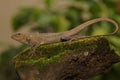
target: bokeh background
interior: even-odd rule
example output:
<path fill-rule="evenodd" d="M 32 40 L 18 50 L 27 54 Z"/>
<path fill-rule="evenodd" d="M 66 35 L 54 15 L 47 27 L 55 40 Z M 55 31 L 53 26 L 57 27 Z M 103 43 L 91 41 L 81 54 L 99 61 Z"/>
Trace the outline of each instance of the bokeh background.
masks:
<path fill-rule="evenodd" d="M 18 32 L 28 33 L 45 32 L 60 32 L 64 31 L 69 30 L 84 22 L 95 18 L 102 17 L 108 17 L 113 19 L 118 22 L 119 26 L 120 24 L 120 0 L 0 0 L 0 80 L 19 80 L 19 78 L 16 73 L 16 71 L 12 62 L 13 57 L 18 54 L 28 46 L 24 45 L 23 45 L 18 42 L 11 39 L 10 37 L 13 33 Z M 112 32 L 114 29 L 113 25 L 105 22 L 102 22 L 95 24 L 90 27 L 86 28 L 85 30 L 81 31 L 80 32 L 81 35 L 87 35 L 106 34 Z M 114 65 L 111 71 L 107 74 L 100 75 L 89 80 L 120 80 L 120 63 L 118 63 Z M 120 29 L 117 34 L 108 38 L 110 42 L 110 46 L 115 50 L 118 55 L 120 55 Z"/>

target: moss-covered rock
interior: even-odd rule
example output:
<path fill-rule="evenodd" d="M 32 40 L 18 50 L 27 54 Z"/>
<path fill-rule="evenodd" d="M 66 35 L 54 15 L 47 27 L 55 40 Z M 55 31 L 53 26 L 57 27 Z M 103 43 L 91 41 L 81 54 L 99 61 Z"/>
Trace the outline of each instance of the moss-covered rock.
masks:
<path fill-rule="evenodd" d="M 87 79 L 95 75 L 108 71 L 109 68 L 110 70 L 112 63 L 114 63 L 120 61 L 120 57 L 117 56 L 111 48 L 110 50 L 109 42 L 103 37 L 99 37 L 93 37 L 85 38 L 74 41 L 62 42 L 45 45 L 42 45 L 36 48 L 36 51 L 33 46 L 23 51 L 14 58 L 14 60 L 15 66 L 21 77 L 21 74 L 24 74 L 25 77 L 22 76 L 22 79 L 25 80 L 30 80 L 27 77 L 31 75 L 31 71 L 32 71 L 32 75 L 35 75 L 31 77 L 34 79 L 32 80 L 65 80 L 71 78 L 75 78 L 71 80 L 86 79 Z M 91 70 L 95 69 L 94 70 L 94 71 Z M 38 73 L 40 74 L 36 74 L 36 73 Z M 36 78 L 36 75 L 38 76 Z M 55 75 L 54 76 L 54 77 L 51 76 Z M 27 72 L 27 76 L 26 74 Z M 107 61 L 104 61 L 105 60 Z"/>

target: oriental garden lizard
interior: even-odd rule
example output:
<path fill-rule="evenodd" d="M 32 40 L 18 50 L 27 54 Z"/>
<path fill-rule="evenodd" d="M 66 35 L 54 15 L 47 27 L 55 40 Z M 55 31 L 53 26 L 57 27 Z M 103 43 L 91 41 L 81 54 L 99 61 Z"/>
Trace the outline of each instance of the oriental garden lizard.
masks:
<path fill-rule="evenodd" d="M 30 34 L 16 33 L 11 36 L 11 38 L 24 44 L 31 45 L 31 46 L 35 46 L 44 44 L 48 44 L 52 43 L 61 42 L 63 40 L 67 41 L 71 40 L 72 36 L 74 37 L 74 35 L 75 35 L 80 31 L 85 28 L 95 23 L 102 21 L 106 21 L 111 23 L 115 26 L 116 30 L 115 28 L 114 32 L 108 34 L 98 35 L 96 36 L 110 36 L 114 34 L 118 31 L 119 28 L 117 23 L 113 20 L 109 18 L 98 18 L 96 19 L 90 20 L 80 25 L 79 25 L 76 27 L 70 30 L 64 32 L 56 33 L 44 33 L 34 34 Z M 82 36 L 78 38 L 83 38 L 90 37 L 92 36 L 86 36 L 82 37 Z"/>

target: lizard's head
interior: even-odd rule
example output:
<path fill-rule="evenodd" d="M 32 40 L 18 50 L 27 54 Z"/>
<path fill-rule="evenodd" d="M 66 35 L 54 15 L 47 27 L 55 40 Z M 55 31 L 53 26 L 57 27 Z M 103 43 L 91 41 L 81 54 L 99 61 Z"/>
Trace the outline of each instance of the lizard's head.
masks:
<path fill-rule="evenodd" d="M 45 38 L 44 40 L 44 36 L 42 37 L 41 35 L 40 37 L 35 34 L 36 35 L 26 34 L 20 33 L 16 33 L 12 35 L 11 38 L 15 40 L 24 44 L 30 45 L 43 44 L 44 44 Z"/>
<path fill-rule="evenodd" d="M 27 35 L 20 33 L 16 33 L 12 35 L 11 38 L 22 43 L 27 44 L 26 41 Z"/>

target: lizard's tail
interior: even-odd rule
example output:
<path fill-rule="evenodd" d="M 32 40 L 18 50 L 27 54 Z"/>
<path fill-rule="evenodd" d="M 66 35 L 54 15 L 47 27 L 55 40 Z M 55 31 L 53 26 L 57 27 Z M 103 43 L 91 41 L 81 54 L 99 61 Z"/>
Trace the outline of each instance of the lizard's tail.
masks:
<path fill-rule="evenodd" d="M 105 36 L 110 36 L 116 33 L 117 33 L 117 32 L 119 29 L 119 27 L 117 23 L 113 20 L 109 18 L 96 18 L 98 19 L 94 19 L 86 22 L 82 24 L 71 30 L 64 32 L 62 33 L 66 36 L 71 36 L 76 34 L 83 29 L 95 23 L 102 21 L 106 21 L 111 23 L 115 26 L 116 30 L 115 28 L 114 32 L 111 32 L 113 33 L 102 35 Z"/>

